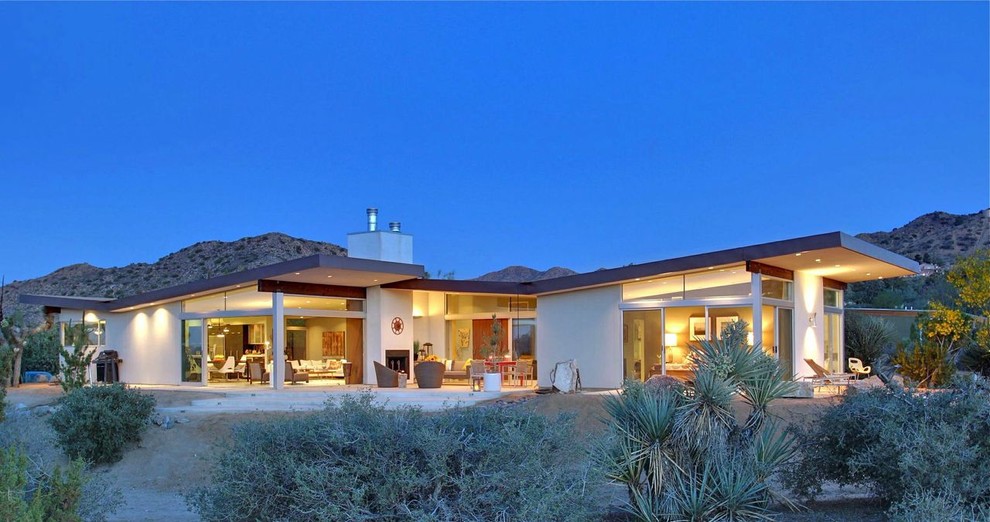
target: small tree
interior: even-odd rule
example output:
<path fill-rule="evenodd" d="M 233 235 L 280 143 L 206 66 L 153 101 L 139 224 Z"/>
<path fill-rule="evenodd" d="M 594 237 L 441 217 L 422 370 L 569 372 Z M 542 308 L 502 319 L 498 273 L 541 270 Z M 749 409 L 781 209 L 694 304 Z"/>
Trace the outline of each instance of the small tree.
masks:
<path fill-rule="evenodd" d="M 0 308 L 0 343 L 7 346 L 11 354 L 9 373 L 5 381 L 6 385 L 16 387 L 20 384 L 21 365 L 26 341 L 30 336 L 50 328 L 52 324 L 52 316 L 48 314 L 44 323 L 35 327 L 31 328 L 24 325 L 23 315 L 20 310 L 9 316 L 4 316 Z"/>
<path fill-rule="evenodd" d="M 482 356 L 486 359 L 501 355 L 502 347 L 503 334 L 501 325 L 495 314 L 492 314 L 492 325 L 490 335 L 484 336 L 480 351 Z"/>
<path fill-rule="evenodd" d="M 84 323 L 73 325 L 70 321 L 65 328 L 66 336 L 65 341 L 74 348 L 70 351 L 64 347 L 60 348 L 62 376 L 60 383 L 64 391 L 68 393 L 80 388 L 86 384 L 87 372 L 95 353 L 95 349 L 88 348 L 89 336 L 93 329 Z"/>

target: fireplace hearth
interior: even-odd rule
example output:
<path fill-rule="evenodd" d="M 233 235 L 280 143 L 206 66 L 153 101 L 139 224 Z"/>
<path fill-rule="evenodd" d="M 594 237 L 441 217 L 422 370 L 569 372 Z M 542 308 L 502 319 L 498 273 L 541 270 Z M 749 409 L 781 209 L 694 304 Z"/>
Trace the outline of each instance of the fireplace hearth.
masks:
<path fill-rule="evenodd" d="M 385 355 L 385 366 L 393 370 L 409 374 L 409 366 L 410 352 L 407 350 L 386 350 Z"/>

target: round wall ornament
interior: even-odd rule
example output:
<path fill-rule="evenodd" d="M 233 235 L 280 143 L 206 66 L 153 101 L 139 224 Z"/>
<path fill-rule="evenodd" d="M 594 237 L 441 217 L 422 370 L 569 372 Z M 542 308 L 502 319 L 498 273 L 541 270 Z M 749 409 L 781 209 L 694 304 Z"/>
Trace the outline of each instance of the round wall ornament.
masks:
<path fill-rule="evenodd" d="M 404 329 L 404 324 L 403 320 L 399 317 L 394 317 L 391 322 L 391 329 L 394 334 L 398 335 L 402 333 Z"/>

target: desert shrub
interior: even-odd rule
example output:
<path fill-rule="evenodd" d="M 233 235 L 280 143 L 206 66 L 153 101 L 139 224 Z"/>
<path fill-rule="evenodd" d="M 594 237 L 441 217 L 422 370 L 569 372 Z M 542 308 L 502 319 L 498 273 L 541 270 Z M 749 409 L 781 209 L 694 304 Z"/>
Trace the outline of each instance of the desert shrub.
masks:
<path fill-rule="evenodd" d="M 891 360 L 892 364 L 900 365 L 899 372 L 917 386 L 925 388 L 935 388 L 942 387 L 950 382 L 956 371 L 952 356 L 945 345 L 923 340 L 908 345 L 900 344 Z"/>
<path fill-rule="evenodd" d="M 84 463 L 75 460 L 64 474 L 60 467 L 56 466 L 51 473 L 33 484 L 29 472 L 29 461 L 26 455 L 15 447 L 0 449 L 0 519 L 14 521 L 49 522 L 71 522 L 81 520 L 76 510 L 82 493 Z"/>
<path fill-rule="evenodd" d="M 929 522 L 937 520 L 947 522 L 984 522 L 990 519 L 990 508 L 983 505 L 966 505 L 954 492 L 936 491 L 913 492 L 887 510 L 891 522 Z"/>
<path fill-rule="evenodd" d="M 27 466 L 21 474 L 24 478 L 28 492 L 49 490 L 49 499 L 55 500 L 55 504 L 64 506 L 68 501 L 76 498 L 74 513 L 81 520 L 88 522 L 103 522 L 122 505 L 122 495 L 106 475 L 92 473 L 86 470 L 79 470 L 79 477 L 74 478 L 74 467 L 82 464 L 70 464 L 68 471 L 70 480 L 66 480 L 58 466 L 63 457 L 55 446 L 54 431 L 41 416 L 32 413 L 18 412 L 0 423 L 0 448 L 14 448 L 26 458 Z M 73 520 L 69 509 L 62 509 L 68 520 Z M 57 519 L 50 511 L 46 520 Z M 81 483 L 81 489 L 77 490 L 74 485 L 77 481 Z M 0 520 L 11 520 L 0 515 Z"/>
<path fill-rule="evenodd" d="M 880 318 L 854 313 L 849 313 L 845 315 L 844 333 L 846 356 L 860 359 L 866 367 L 876 362 L 881 356 L 885 354 L 892 343 L 893 333 L 887 322 Z"/>
<path fill-rule="evenodd" d="M 408 406 L 391 412 L 373 403 L 370 394 L 329 401 L 325 410 L 304 416 L 248 423 L 235 427 L 231 438 L 218 447 L 208 486 L 189 493 L 186 500 L 204 520 L 418 520 L 431 521 L 488 520 L 520 521 L 541 520 L 583 520 L 592 518 L 595 503 L 587 493 L 588 468 L 581 445 L 575 443 L 572 419 L 564 417 L 551 421 L 536 414 L 502 408 L 464 408 L 429 414 Z"/>
<path fill-rule="evenodd" d="M 139 442 L 141 434 L 147 424 L 155 404 L 154 398 L 119 384 L 80 388 L 59 399 L 58 406 L 49 421 L 56 434 L 57 443 L 69 457 L 82 459 L 95 464 L 116 462 L 122 458 L 126 444 Z"/>
<path fill-rule="evenodd" d="M 894 386 L 849 394 L 837 405 L 824 410 L 815 422 L 798 431 L 800 458 L 787 474 L 786 480 L 797 494 L 813 497 L 820 492 L 825 480 L 868 487 L 883 500 L 895 504 L 909 498 L 917 504 L 918 495 L 928 491 L 951 491 L 963 505 L 986 505 L 990 497 L 990 386 L 986 380 L 977 377 L 956 380 L 957 387 L 937 392 L 919 393 Z"/>
<path fill-rule="evenodd" d="M 597 461 L 609 479 L 626 486 L 629 496 L 628 509 L 636 519 L 647 521 L 700 520 L 768 520 L 768 507 L 776 500 L 793 505 L 770 488 L 770 479 L 795 455 L 792 437 L 778 429 L 768 410 L 770 403 L 793 390 L 793 384 L 785 379 L 779 365 L 757 346 L 746 346 L 744 333 L 724 332 L 722 341 L 702 341 L 691 350 L 697 364 L 693 374 L 693 387 L 686 388 L 661 381 L 645 385 L 636 381 L 628 381 L 619 395 L 607 397 L 603 405 L 609 415 L 609 435 L 597 454 Z M 737 394 L 751 408 L 745 422 L 737 422 L 731 402 Z M 744 331 L 745 322 L 736 327 Z"/>
<path fill-rule="evenodd" d="M 899 347 L 891 362 L 901 365 L 900 372 L 921 387 L 940 387 L 949 383 L 955 372 L 955 362 L 959 352 L 970 341 L 972 319 L 960 310 L 949 308 L 938 303 L 931 303 L 931 311 L 919 316 L 913 328 L 918 332 L 920 339 L 913 340 L 911 345 Z"/>

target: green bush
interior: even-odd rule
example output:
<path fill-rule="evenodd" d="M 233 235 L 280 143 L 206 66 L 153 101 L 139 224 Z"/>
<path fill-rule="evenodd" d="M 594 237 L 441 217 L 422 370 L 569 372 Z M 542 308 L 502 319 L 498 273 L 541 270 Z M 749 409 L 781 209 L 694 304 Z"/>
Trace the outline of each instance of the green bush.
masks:
<path fill-rule="evenodd" d="M 186 496 L 191 508 L 207 521 L 260 520 L 386 520 L 433 521 L 492 520 L 516 521 L 593 519 L 595 501 L 586 491 L 589 469 L 581 444 L 575 444 L 572 419 L 563 417 L 553 422 L 541 416 L 505 408 L 474 407 L 427 414 L 409 406 L 391 412 L 373 403 L 370 394 L 329 401 L 325 410 L 310 415 L 241 424 L 217 449 L 208 486 Z"/>
<path fill-rule="evenodd" d="M 990 388 L 986 380 L 977 377 L 957 380 L 955 388 L 931 393 L 917 393 L 894 386 L 849 394 L 838 405 L 825 409 L 816 422 L 798 431 L 801 458 L 787 473 L 786 480 L 797 494 L 813 497 L 820 492 L 825 480 L 868 487 L 883 500 L 895 504 L 925 492 L 950 491 L 965 505 L 985 505 L 990 497 Z"/>
<path fill-rule="evenodd" d="M 22 371 L 44 371 L 58 376 L 59 370 L 59 359 L 61 347 L 60 331 L 56 328 L 52 328 L 31 335 L 26 339 L 22 359 Z"/>
<path fill-rule="evenodd" d="M 49 421 L 56 434 L 57 443 L 69 457 L 82 459 L 95 464 L 116 462 L 122 458 L 126 444 L 139 442 L 141 434 L 147 424 L 155 404 L 154 398 L 119 384 L 80 388 L 59 399 L 58 406 Z"/>
<path fill-rule="evenodd" d="M 34 522 L 74 522 L 82 520 L 77 512 L 84 485 L 83 471 L 84 463 L 78 460 L 73 462 L 65 473 L 57 465 L 50 474 L 42 477 L 37 481 L 32 481 L 28 457 L 14 446 L 0 450 L 0 520 Z"/>

